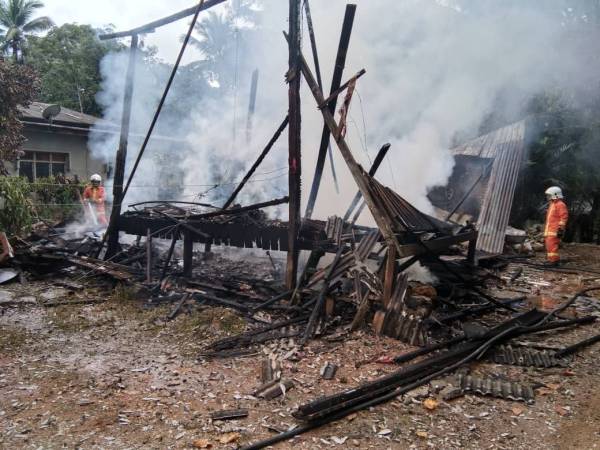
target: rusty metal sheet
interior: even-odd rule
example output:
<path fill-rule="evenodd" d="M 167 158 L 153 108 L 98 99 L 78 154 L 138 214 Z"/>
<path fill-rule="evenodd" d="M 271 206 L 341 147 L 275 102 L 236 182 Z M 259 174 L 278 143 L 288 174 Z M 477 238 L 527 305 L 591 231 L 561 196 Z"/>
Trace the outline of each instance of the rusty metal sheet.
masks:
<path fill-rule="evenodd" d="M 457 209 L 457 213 L 472 213 L 472 201 L 479 205 L 476 220 L 479 233 L 476 249 L 481 252 L 496 254 L 502 253 L 513 200 L 519 174 L 525 155 L 525 143 L 528 120 L 522 120 L 465 143 L 451 150 L 453 156 L 474 157 L 481 158 L 491 162 L 491 168 L 488 175 L 479 179 L 480 187 L 467 195 L 462 206 Z M 454 191 L 457 186 L 447 186 L 447 190 Z M 434 203 L 440 209 L 445 205 Z M 440 211 L 445 215 L 449 211 Z M 461 169 L 455 166 L 455 171 Z M 457 183 L 463 181 L 453 180 Z"/>
<path fill-rule="evenodd" d="M 529 385 L 513 382 L 505 381 L 497 379 L 476 377 L 468 375 L 459 374 L 457 378 L 457 383 L 462 391 L 475 393 L 486 396 L 492 396 L 497 398 L 501 398 L 509 400 L 522 401 L 528 403 L 533 403 L 535 396 L 533 388 Z"/>
<path fill-rule="evenodd" d="M 540 350 L 524 347 L 515 347 L 508 345 L 503 345 L 493 349 L 487 357 L 495 363 L 509 365 L 535 367 L 541 368 L 558 367 L 567 367 L 572 359 L 565 357 L 557 358 L 552 351 L 544 350 Z"/>

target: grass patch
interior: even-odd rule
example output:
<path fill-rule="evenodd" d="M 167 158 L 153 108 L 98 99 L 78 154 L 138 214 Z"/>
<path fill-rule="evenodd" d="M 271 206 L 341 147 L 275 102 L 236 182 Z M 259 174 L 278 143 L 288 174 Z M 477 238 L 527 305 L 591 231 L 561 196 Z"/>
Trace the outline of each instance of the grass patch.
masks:
<path fill-rule="evenodd" d="M 202 309 L 196 310 L 190 315 L 182 314 L 169 324 L 171 338 L 177 342 L 181 355 L 185 357 L 196 358 L 199 352 L 211 342 L 229 335 L 234 335 L 244 332 L 246 328 L 246 323 L 244 319 L 228 309 L 215 307 L 203 307 Z"/>
<path fill-rule="evenodd" d="M 66 332 L 78 332 L 83 331 L 99 324 L 90 320 L 81 314 L 81 310 L 82 309 L 67 305 L 55 307 L 48 313 L 48 317 L 56 328 Z"/>
<path fill-rule="evenodd" d="M 31 334 L 27 330 L 4 326 L 0 326 L 0 353 L 7 354 L 14 354 L 27 345 Z"/>
<path fill-rule="evenodd" d="M 181 333 L 190 334 L 196 337 L 206 337 L 207 332 L 211 336 L 215 336 L 215 334 L 236 334 L 244 331 L 246 323 L 242 317 L 227 309 L 215 307 L 206 307 L 194 312 L 190 315 L 181 314 L 174 323 L 174 331 Z"/>

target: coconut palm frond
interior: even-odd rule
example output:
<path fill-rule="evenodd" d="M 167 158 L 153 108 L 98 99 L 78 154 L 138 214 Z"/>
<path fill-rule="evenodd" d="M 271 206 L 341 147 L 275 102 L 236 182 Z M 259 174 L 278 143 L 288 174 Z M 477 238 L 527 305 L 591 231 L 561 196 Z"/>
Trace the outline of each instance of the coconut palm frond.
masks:
<path fill-rule="evenodd" d="M 54 22 L 48 17 L 44 16 L 43 17 L 39 17 L 27 23 L 23 27 L 23 31 L 28 32 L 37 32 L 44 31 L 54 26 Z"/>

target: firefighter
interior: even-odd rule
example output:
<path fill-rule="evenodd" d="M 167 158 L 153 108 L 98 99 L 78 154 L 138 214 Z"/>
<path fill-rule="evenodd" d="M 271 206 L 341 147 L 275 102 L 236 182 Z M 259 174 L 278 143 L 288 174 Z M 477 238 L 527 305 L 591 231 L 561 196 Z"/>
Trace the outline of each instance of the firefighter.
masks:
<path fill-rule="evenodd" d="M 561 240 L 564 234 L 568 219 L 568 210 L 566 205 L 563 200 L 563 196 L 561 188 L 554 186 L 547 189 L 545 192 L 546 197 L 549 202 L 546 218 L 545 230 L 544 231 L 545 243 L 547 254 L 547 261 L 549 265 L 558 265 L 560 261 L 559 248 Z"/>
<path fill-rule="evenodd" d="M 101 175 L 95 174 L 90 177 L 90 184 L 85 187 L 83 194 L 83 200 L 87 205 L 91 205 L 93 213 L 99 225 L 106 225 L 108 224 L 105 213 L 105 193 L 104 188 L 101 184 L 102 180 Z"/>

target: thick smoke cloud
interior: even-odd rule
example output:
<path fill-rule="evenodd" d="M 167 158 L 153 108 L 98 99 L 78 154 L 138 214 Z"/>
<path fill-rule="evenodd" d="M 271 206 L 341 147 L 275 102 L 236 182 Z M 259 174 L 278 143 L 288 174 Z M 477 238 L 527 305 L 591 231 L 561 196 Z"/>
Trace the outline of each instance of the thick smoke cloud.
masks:
<path fill-rule="evenodd" d="M 517 119 L 531 95 L 550 89 L 566 89 L 576 95 L 580 89 L 596 84 L 597 60 L 590 60 L 596 36 L 589 33 L 587 42 L 580 39 L 554 4 L 535 1 L 478 3 L 477 9 L 470 9 L 461 2 L 424 0 L 374 0 L 359 2 L 346 70 L 346 78 L 364 67 L 368 72 L 358 83 L 358 91 L 353 100 L 347 137 L 356 158 L 367 167 L 382 143 L 391 142 L 392 148 L 377 177 L 424 211 L 431 211 L 426 195 L 429 188 L 445 183 L 453 168 L 453 161 L 448 151 L 458 135 L 475 136 L 483 120 L 492 112 Z M 186 199 L 194 198 L 215 183 L 225 183 L 220 188 L 210 191 L 204 198 L 221 201 L 253 161 L 285 115 L 287 96 L 284 78 L 287 62 L 287 49 L 281 33 L 287 26 L 287 3 L 279 0 L 262 0 L 260 29 L 252 37 L 251 50 L 239 55 L 241 70 L 236 98 L 200 95 L 185 114 L 174 108 L 165 116 L 161 134 L 186 141 L 186 151 L 173 150 L 182 159 L 170 161 L 181 169 Z M 332 72 L 345 4 L 342 0 L 311 1 L 326 91 Z M 239 201 L 268 200 L 286 193 L 287 138 L 284 134 L 256 176 Z M 304 203 L 307 198 L 323 123 L 309 90 L 303 84 L 303 171 Z M 328 166 L 325 173 L 316 210 L 316 217 L 342 213 L 357 189 L 342 159 L 333 148 L 342 192 L 335 192 Z M 106 120 L 117 123 L 120 119 L 122 87 L 126 70 L 124 55 L 110 56 L 103 62 L 104 92 L 100 100 L 107 106 Z M 134 129 L 145 130 L 161 92 L 165 74 L 154 74 L 149 83 L 138 69 L 134 114 Z M 261 68 L 253 141 L 246 145 L 244 134 L 251 68 Z M 137 179 L 152 184 L 158 183 L 156 167 L 147 162 Z M 93 139 L 92 148 L 100 154 L 114 156 L 115 143 Z M 195 96 L 186 83 L 180 82 L 171 98 L 178 99 Z M 148 199 L 150 192 L 133 190 L 128 200 Z M 306 30 L 303 37 L 305 56 L 312 61 Z M 232 129 L 235 115 L 237 133 L 234 141 Z M 136 146 L 130 146 L 130 159 L 136 151 Z"/>

